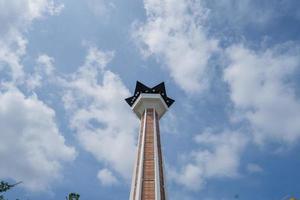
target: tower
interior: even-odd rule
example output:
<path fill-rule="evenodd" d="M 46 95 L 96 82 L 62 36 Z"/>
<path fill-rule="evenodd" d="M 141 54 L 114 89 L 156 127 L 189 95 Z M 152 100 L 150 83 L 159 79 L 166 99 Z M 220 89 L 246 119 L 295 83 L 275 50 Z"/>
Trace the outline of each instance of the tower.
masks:
<path fill-rule="evenodd" d="M 163 161 L 160 138 L 159 120 L 173 103 L 175 101 L 167 96 L 165 86 L 163 82 L 152 88 L 150 88 L 137 81 L 135 91 L 133 96 L 126 99 L 126 101 L 140 120 L 140 129 L 138 139 L 138 146 L 137 155 L 134 167 L 130 196 L 130 200 L 166 200 L 165 176 L 164 172 Z"/>

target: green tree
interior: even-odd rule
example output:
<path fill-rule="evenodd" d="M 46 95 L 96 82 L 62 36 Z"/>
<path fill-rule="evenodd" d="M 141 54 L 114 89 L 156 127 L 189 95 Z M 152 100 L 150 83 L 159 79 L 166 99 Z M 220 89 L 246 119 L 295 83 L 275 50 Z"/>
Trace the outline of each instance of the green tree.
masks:
<path fill-rule="evenodd" d="M 80 195 L 75 193 L 70 193 L 69 196 L 70 197 L 65 199 L 69 200 L 79 200 Z M 0 200 L 1 200 L 1 199 L 0 198 Z"/>
<path fill-rule="evenodd" d="M 15 184 L 10 184 L 7 182 L 1 181 L 0 184 L 0 200 L 5 200 L 3 193 L 7 192 L 9 190 L 19 184 L 23 182 L 19 182 Z"/>

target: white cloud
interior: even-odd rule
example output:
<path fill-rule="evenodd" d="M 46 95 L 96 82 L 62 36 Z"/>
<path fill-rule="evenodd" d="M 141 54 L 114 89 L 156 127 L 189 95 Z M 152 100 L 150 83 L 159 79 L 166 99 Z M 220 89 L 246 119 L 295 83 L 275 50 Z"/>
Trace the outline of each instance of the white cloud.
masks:
<path fill-rule="evenodd" d="M 278 12 L 276 12 L 275 5 L 278 5 L 278 1 L 271 3 L 268 1 L 266 4 L 264 1 L 242 0 L 238 1 L 230 0 L 204 0 L 206 6 L 208 6 L 211 10 L 211 17 L 216 17 L 216 23 L 225 22 L 227 26 L 229 24 L 235 28 L 240 28 L 245 25 L 253 24 L 258 25 L 264 25 L 276 16 L 277 17 Z"/>
<path fill-rule="evenodd" d="M 85 61 L 84 65 L 65 82 L 66 90 L 64 97 L 65 106 L 70 114 L 70 125 L 76 132 L 79 141 L 85 150 L 93 154 L 97 160 L 107 167 L 111 168 L 113 172 L 117 172 L 122 177 L 126 179 L 130 178 L 132 168 L 134 159 L 135 150 L 135 138 L 137 135 L 137 129 L 138 121 L 125 102 L 124 98 L 131 96 L 128 90 L 121 80 L 120 77 L 106 68 L 107 63 L 112 59 L 114 53 L 108 52 L 102 52 L 97 49 L 92 47 L 89 51 Z"/>
<path fill-rule="evenodd" d="M 179 133 L 178 128 L 178 120 L 176 114 L 177 113 L 172 110 L 169 110 L 167 115 L 166 115 L 161 119 L 160 126 L 161 132 L 166 133 L 177 134 Z"/>
<path fill-rule="evenodd" d="M 61 177 L 62 164 L 66 161 L 70 161 L 74 159 L 76 155 L 74 148 L 67 146 L 64 138 L 59 131 L 55 121 L 55 112 L 36 97 L 35 95 L 27 97 L 22 94 L 17 88 L 12 88 L 0 92 L 0 142 L 0 156 L 1 160 L 0 171 L 0 178 L 10 178 L 15 180 L 24 182 L 23 186 L 31 190 L 43 190 L 47 189 L 50 183 L 57 180 Z"/>
<path fill-rule="evenodd" d="M 41 87 L 43 82 L 44 82 L 53 75 L 54 71 L 54 67 L 53 62 L 54 64 L 54 58 L 47 56 L 49 55 L 43 54 L 39 56 L 36 61 L 37 63 L 36 67 L 34 69 L 34 73 L 32 74 L 27 74 L 26 84 L 29 90 L 33 90 L 39 87 Z"/>
<path fill-rule="evenodd" d="M 107 169 L 103 169 L 99 171 L 97 176 L 100 181 L 102 185 L 107 186 L 111 186 L 118 183 L 117 178 L 114 176 L 113 175 L 111 171 Z"/>
<path fill-rule="evenodd" d="M 184 166 L 180 172 L 171 172 L 171 179 L 179 184 L 183 185 L 187 188 L 192 190 L 196 190 L 201 189 L 208 179 L 217 178 L 233 178 L 238 177 L 239 173 L 238 174 L 240 163 L 240 156 L 244 149 L 248 141 L 247 136 L 241 134 L 236 132 L 225 132 L 218 134 L 213 134 L 209 132 L 204 133 L 196 136 L 195 141 L 202 147 L 198 150 L 193 152 L 188 155 L 188 163 Z"/>
<path fill-rule="evenodd" d="M 1 26 L 0 31 L 0 71 L 7 67 L 10 71 L 9 75 L 12 82 L 18 82 L 22 81 L 24 74 L 23 67 L 21 63 L 21 58 L 25 55 L 26 51 L 27 41 L 23 36 L 24 32 L 28 31 L 33 21 L 39 19 L 48 14 L 52 15 L 57 14 L 61 11 L 62 4 L 57 4 L 52 0 L 5 0 L 0 2 L 0 22 Z"/>
<path fill-rule="evenodd" d="M 61 13 L 64 8 L 64 4 L 60 3 L 56 3 L 56 2 L 52 0 L 50 1 L 48 0 L 48 4 L 47 5 L 48 11 L 50 15 L 59 15 Z"/>
<path fill-rule="evenodd" d="M 207 87 L 209 65 L 208 63 L 212 55 L 218 51 L 218 41 L 208 37 L 207 32 L 203 25 L 205 22 L 208 10 L 202 7 L 201 1 L 193 0 L 164 0 L 160 1 L 154 0 L 144 0 L 147 17 L 147 21 L 143 24 L 136 26 L 133 32 L 134 37 L 140 45 L 141 49 L 145 54 L 154 55 L 165 64 L 171 76 L 178 85 L 187 92 L 193 93 L 201 91 Z"/>
<path fill-rule="evenodd" d="M 53 65 L 54 59 L 45 54 L 41 54 L 43 55 L 39 55 L 38 59 L 37 57 L 37 62 L 39 65 L 37 69 L 35 70 L 40 71 L 41 71 L 47 75 L 52 75 L 53 71 L 54 71 L 54 67 Z"/>
<path fill-rule="evenodd" d="M 24 55 L 26 51 L 26 46 L 27 42 L 21 35 L 17 34 L 12 38 L 8 38 L 2 37 L 0 35 L 0 47 L 1 45 L 0 52 L 0 71 L 4 71 L 7 67 L 10 71 L 9 75 L 11 79 L 13 82 L 18 81 L 18 80 L 23 78 L 24 75 L 22 63 L 21 65 L 20 61 L 20 57 Z"/>
<path fill-rule="evenodd" d="M 110 16 L 111 12 L 115 7 L 115 5 L 112 1 L 106 0 L 89 0 L 85 1 L 87 2 L 89 8 L 95 16 L 100 16 L 106 18 Z"/>
<path fill-rule="evenodd" d="M 225 80 L 229 85 L 231 91 L 230 95 L 238 114 L 237 119 L 245 119 L 249 121 L 253 130 L 254 138 L 257 143 L 261 144 L 267 141 L 293 143 L 297 141 L 300 137 L 300 102 L 296 96 L 292 83 L 293 79 L 293 74 L 300 65 L 298 50 L 289 44 L 262 51 L 256 51 L 250 50 L 241 45 L 233 46 L 227 50 L 227 54 L 230 60 L 230 65 L 225 69 L 224 76 Z"/>
<path fill-rule="evenodd" d="M 3 28 L 0 29 L 1 36 L 6 35 L 13 33 L 20 32 L 27 30 L 29 26 L 34 20 L 39 19 L 48 14 L 52 15 L 53 14 L 58 14 L 58 11 L 61 11 L 63 7 L 63 4 L 59 4 L 52 0 L 2 0 L 0 3 L 1 14 L 0 15 L 0 19 Z"/>
<path fill-rule="evenodd" d="M 294 5 L 296 1 L 286 0 L 279 1 L 277 0 L 238 0 L 240 1 L 232 0 L 203 0 L 203 3 L 211 10 L 210 17 L 214 25 L 219 24 L 224 28 L 228 30 L 228 26 L 233 29 L 242 29 L 249 25 L 255 26 L 256 29 L 261 28 L 266 28 L 268 24 L 272 24 L 281 17 L 288 16 L 297 19 L 299 12 L 298 5 Z"/>
<path fill-rule="evenodd" d="M 204 183 L 203 174 L 204 173 L 201 168 L 194 164 L 188 164 L 184 166 L 180 173 L 175 172 L 171 172 L 170 176 L 171 180 L 172 180 L 179 184 L 183 185 L 187 188 L 191 190 L 197 190 L 202 187 Z"/>
<path fill-rule="evenodd" d="M 263 171 L 262 167 L 257 164 L 253 163 L 249 163 L 247 166 L 247 171 L 251 173 L 258 173 L 263 172 Z"/>
<path fill-rule="evenodd" d="M 55 112 L 38 98 L 36 94 L 29 96 L 24 95 L 17 87 L 27 85 L 31 90 L 41 85 L 43 75 L 50 75 L 53 70 L 52 65 L 53 59 L 42 54 L 37 60 L 38 66 L 32 77 L 25 73 L 23 68 L 22 59 L 26 54 L 27 40 L 23 35 L 30 30 L 31 25 L 35 20 L 40 19 L 48 15 L 57 15 L 63 8 L 63 4 L 58 4 L 52 0 L 4 0 L 0 2 L 0 71 L 1 75 L 0 80 L 1 89 L 0 94 L 0 127 L 1 131 L 0 150 L 1 163 L 0 168 L 0 178 L 10 178 L 17 181 L 21 180 L 24 182 L 23 186 L 31 190 L 45 190 L 49 188 L 50 184 L 62 177 L 63 162 L 73 160 L 76 155 L 75 149 L 66 145 L 64 137 L 59 131 L 55 121 Z"/>

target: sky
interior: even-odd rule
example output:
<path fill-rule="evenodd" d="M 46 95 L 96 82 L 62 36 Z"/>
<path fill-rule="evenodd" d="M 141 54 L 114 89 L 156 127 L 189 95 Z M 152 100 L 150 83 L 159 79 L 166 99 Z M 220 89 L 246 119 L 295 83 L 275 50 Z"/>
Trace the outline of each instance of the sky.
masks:
<path fill-rule="evenodd" d="M 82 200 L 100 199 L 107 200 L 128 199 L 138 134 L 139 121 L 124 100 L 132 95 L 137 79 L 150 87 L 164 81 L 168 94 L 175 102 L 160 122 L 169 200 L 231 200 L 235 199 L 250 200 L 281 200 L 294 196 L 300 198 L 300 77 L 300 2 L 296 0 L 131 0 L 124 1 L 92 0 L 79 1 L 65 0 L 0 0 L 0 179 L 13 183 L 24 181 L 5 195 L 10 199 L 17 198 L 35 200 L 45 200 L 64 199 L 69 192 L 79 193 Z"/>

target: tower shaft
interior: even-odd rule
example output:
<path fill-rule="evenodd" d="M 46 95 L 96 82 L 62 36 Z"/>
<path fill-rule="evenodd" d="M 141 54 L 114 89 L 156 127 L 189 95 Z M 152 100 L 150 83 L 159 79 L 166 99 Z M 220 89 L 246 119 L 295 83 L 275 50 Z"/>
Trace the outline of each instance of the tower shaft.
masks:
<path fill-rule="evenodd" d="M 157 113 L 155 108 L 146 108 L 143 113 L 141 117 L 140 133 L 139 134 L 137 155 L 135 164 L 131 190 L 130 196 L 130 200 L 165 200 L 166 196 L 164 174 L 162 154 L 160 138 L 159 123 L 159 117 Z"/>
<path fill-rule="evenodd" d="M 166 92 L 164 83 L 163 82 L 151 88 L 137 81 L 134 95 L 125 99 L 141 122 L 138 140 L 138 147 L 136 159 L 134 167 L 130 196 L 130 200 L 167 200 L 166 191 L 165 178 L 163 164 L 162 152 L 160 139 L 159 120 L 168 110 L 168 109 L 174 102 L 174 100 L 168 97 Z"/>

